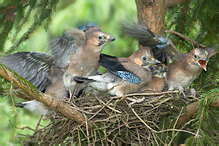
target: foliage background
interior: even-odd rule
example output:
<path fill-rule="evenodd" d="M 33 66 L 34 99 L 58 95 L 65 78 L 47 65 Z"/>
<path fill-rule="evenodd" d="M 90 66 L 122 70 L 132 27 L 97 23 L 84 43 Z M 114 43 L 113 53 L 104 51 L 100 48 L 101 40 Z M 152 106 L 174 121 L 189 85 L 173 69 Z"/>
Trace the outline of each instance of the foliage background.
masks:
<path fill-rule="evenodd" d="M 118 39 L 114 42 L 109 44 L 104 48 L 103 52 L 110 55 L 123 56 L 128 56 L 137 50 L 137 42 L 130 38 L 122 32 L 119 22 L 128 17 L 136 17 L 136 5 L 134 0 L 112 0 L 108 1 L 98 0 L 69 0 L 67 1 L 60 1 L 57 6 L 55 11 L 52 16 L 52 20 L 46 31 L 42 25 L 27 41 L 22 43 L 15 51 L 25 51 L 48 52 L 46 49 L 49 41 L 63 33 L 64 31 L 72 28 L 80 22 L 85 20 L 89 21 L 93 21 L 100 25 L 102 30 L 107 32 Z M 187 36 L 208 46 L 218 43 L 218 13 L 216 13 L 218 4 L 216 0 L 207 1 L 199 0 L 193 0 L 190 2 L 185 3 L 169 9 L 166 14 L 166 19 L 167 29 L 174 30 Z M 10 96 L 6 96 L 5 98 L 0 98 L 0 132 L 1 130 L 0 136 L 1 138 L 0 145 L 8 145 L 13 138 L 15 120 L 14 117 L 14 109 L 13 109 Z M 208 72 L 204 72 L 199 79 L 198 78 L 193 86 L 200 90 L 202 92 L 218 87 L 219 78 L 218 77 L 218 55 L 209 61 L 209 68 Z M 25 126 L 35 127 L 40 116 L 22 109 L 17 108 L 18 118 L 18 128 Z M 192 47 L 191 43 L 171 34 L 167 34 L 180 51 L 188 52 Z M 12 30 L 2 50 L 0 48 L 0 54 L 7 51 L 11 47 L 14 42 L 11 38 L 15 35 L 16 31 Z M 34 17 L 30 17 L 27 24 L 25 24 L 21 31 L 16 36 L 21 37 L 34 20 Z M 18 130 L 19 134 L 25 132 L 30 134 L 33 131 L 27 131 Z M 214 83 L 213 85 L 209 79 L 209 76 L 213 76 L 212 80 Z M 15 102 L 20 102 L 23 100 L 15 98 Z M 0 0 L 0 6 L 4 5 L 3 0 Z M 19 143 L 21 139 L 17 139 L 17 143 Z M 206 87 L 203 89 L 203 82 Z M 48 123 L 45 120 L 43 124 Z M 2 32 L 2 26 L 0 29 Z"/>

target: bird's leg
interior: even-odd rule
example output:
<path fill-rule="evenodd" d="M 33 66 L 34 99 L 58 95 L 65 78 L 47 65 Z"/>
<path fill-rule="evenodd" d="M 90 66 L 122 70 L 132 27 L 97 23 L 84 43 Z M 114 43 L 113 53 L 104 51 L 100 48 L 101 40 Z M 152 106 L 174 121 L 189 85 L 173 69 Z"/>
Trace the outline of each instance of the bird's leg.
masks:
<path fill-rule="evenodd" d="M 184 98 L 186 97 L 185 92 L 184 94 L 184 90 L 182 86 L 178 86 L 178 88 L 181 94 L 183 94 Z"/>
<path fill-rule="evenodd" d="M 193 98 L 196 98 L 196 92 L 194 88 L 192 88 L 190 89 L 191 95 Z"/>
<path fill-rule="evenodd" d="M 72 93 L 70 89 L 68 89 L 69 91 L 70 96 L 68 102 L 71 102 L 72 100 Z"/>

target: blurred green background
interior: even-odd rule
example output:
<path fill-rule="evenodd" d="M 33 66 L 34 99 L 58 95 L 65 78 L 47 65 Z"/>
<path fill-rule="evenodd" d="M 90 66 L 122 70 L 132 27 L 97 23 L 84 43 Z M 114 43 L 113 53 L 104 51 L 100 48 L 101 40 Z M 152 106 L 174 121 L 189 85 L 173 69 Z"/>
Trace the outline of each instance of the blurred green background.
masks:
<path fill-rule="evenodd" d="M 44 27 L 40 27 L 28 40 L 21 44 L 18 51 L 28 51 L 41 52 L 48 53 L 47 46 L 48 46 L 48 42 L 60 35 L 65 31 L 72 28 L 82 21 L 91 21 L 97 23 L 101 27 L 102 31 L 107 32 L 116 38 L 116 41 L 107 45 L 102 52 L 112 55 L 121 56 L 127 56 L 133 53 L 137 48 L 137 42 L 127 36 L 123 34 L 121 28 L 119 24 L 122 19 L 129 17 L 135 17 L 137 12 L 136 11 L 136 5 L 134 0 L 127 1 L 125 0 L 111 0 L 107 1 L 99 0 L 72 0 L 64 1 L 64 0 L 59 2 L 55 11 L 52 16 L 52 20 L 49 26 L 47 31 L 45 31 Z M 14 111 L 11 100 L 10 95 L 4 98 L 0 98 L 0 145 L 8 145 L 13 143 L 15 120 Z M 18 116 L 17 123 L 18 126 L 17 137 L 19 137 L 18 133 L 27 134 L 33 133 L 33 131 L 28 129 L 22 130 L 20 128 L 28 126 L 34 129 L 35 128 L 40 117 L 40 115 L 30 112 L 24 109 L 16 108 Z M 29 17 L 31 18 L 25 26 L 22 31 L 16 35 L 21 36 L 27 29 L 30 25 L 34 17 Z M 4 52 L 10 48 L 13 43 L 9 38 L 4 47 Z M 23 101 L 22 99 L 14 98 L 16 103 Z M 46 124 L 50 121 L 46 120 L 41 122 L 42 126 Z M 22 138 L 17 138 L 15 143 L 19 144 Z M 8 36 L 12 36 L 13 32 Z M 1 3 L 4 0 L 0 0 Z"/>

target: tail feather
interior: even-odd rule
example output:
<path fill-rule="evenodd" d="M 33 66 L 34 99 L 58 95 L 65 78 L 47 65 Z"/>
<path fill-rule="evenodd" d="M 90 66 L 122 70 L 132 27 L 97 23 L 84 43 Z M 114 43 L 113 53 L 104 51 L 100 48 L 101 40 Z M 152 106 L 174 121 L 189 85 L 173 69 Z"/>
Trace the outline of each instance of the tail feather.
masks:
<path fill-rule="evenodd" d="M 27 104 L 23 102 L 19 103 L 18 102 L 15 106 L 17 107 L 24 108 L 24 106 L 28 105 Z"/>
<path fill-rule="evenodd" d="M 75 76 L 74 79 L 77 83 L 81 83 L 90 82 L 95 82 L 95 80 L 84 77 Z"/>

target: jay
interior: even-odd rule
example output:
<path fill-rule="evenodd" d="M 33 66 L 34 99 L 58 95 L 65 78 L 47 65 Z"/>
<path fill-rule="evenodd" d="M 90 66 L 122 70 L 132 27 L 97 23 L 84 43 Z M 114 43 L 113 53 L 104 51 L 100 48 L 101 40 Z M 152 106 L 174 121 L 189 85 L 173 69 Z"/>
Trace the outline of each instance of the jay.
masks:
<path fill-rule="evenodd" d="M 161 36 L 159 36 L 151 32 L 151 30 L 141 22 L 137 23 L 138 22 L 132 22 L 131 24 L 123 23 L 123 28 L 127 34 L 128 33 L 131 36 L 139 40 L 139 42 L 142 46 L 146 46 L 150 47 L 154 55 L 154 57 L 163 63 L 168 64 L 167 55 L 169 55 L 169 57 L 173 58 L 173 62 L 169 65 L 168 66 L 168 70 L 164 75 L 170 91 L 177 88 L 181 90 L 181 91 L 186 88 L 190 88 L 189 87 L 194 80 L 199 76 L 203 69 L 206 71 L 206 66 L 208 61 L 211 56 L 215 54 L 215 51 L 209 48 L 205 49 L 199 48 L 195 48 L 190 51 L 190 53 L 183 53 L 179 51 L 174 48 L 171 49 L 167 47 L 170 42 L 165 38 Z"/>
<path fill-rule="evenodd" d="M 100 54 L 105 45 L 115 40 L 115 38 L 105 32 L 102 32 L 100 28 L 96 25 L 93 24 L 89 25 L 85 25 L 79 28 L 80 29 L 71 30 L 66 32 L 61 36 L 54 40 L 50 43 L 50 48 L 51 46 L 53 56 L 58 60 L 62 60 L 60 61 L 66 60 L 66 57 L 70 56 L 70 62 L 67 70 L 64 74 L 63 79 L 65 87 L 66 87 L 70 94 L 70 101 L 73 94 L 74 92 L 77 97 L 80 95 L 81 90 L 86 87 L 84 84 L 78 84 L 77 89 L 76 88 L 76 84 L 78 83 L 73 80 L 74 76 L 82 76 L 86 77 L 94 75 L 96 75 L 99 67 L 99 64 Z"/>
<path fill-rule="evenodd" d="M 177 89 L 177 88 L 182 89 L 180 88 L 187 89 L 188 89 L 192 82 L 199 76 L 203 69 L 206 71 L 207 63 L 210 57 L 215 54 L 215 52 L 209 48 L 207 49 L 197 48 L 195 48 L 191 50 L 190 53 L 180 53 L 175 55 L 173 59 L 173 62 L 169 65 L 168 66 L 168 70 L 165 75 L 166 81 L 170 90 Z"/>
<path fill-rule="evenodd" d="M 164 74 L 167 70 L 166 66 L 164 64 L 158 63 L 159 64 L 152 65 L 149 67 L 152 73 L 152 78 L 150 82 L 137 91 L 138 92 L 158 92 L 162 91 L 165 85 L 165 81 Z"/>
<path fill-rule="evenodd" d="M 38 88 L 38 89 L 46 94 L 50 95 L 54 98 L 59 98 L 63 99 L 64 97 L 68 97 L 68 93 L 64 85 L 63 79 L 63 75 L 64 73 L 60 67 L 55 64 L 54 63 L 54 59 L 50 56 L 42 53 L 32 52 L 19 52 L 17 53 L 8 55 L 0 59 L 0 63 L 4 64 L 7 68 L 8 67 L 16 72 L 24 78 L 29 81 Z M 44 104 L 35 100 L 25 102 L 19 103 L 18 102 L 16 106 L 21 107 L 23 107 L 31 111 L 34 111 L 43 115 L 46 115 L 53 112 L 52 110 L 47 108 Z"/>
<path fill-rule="evenodd" d="M 122 96 L 129 93 L 135 92 L 140 88 L 145 85 L 151 80 L 152 76 L 152 74 L 149 68 L 150 65 L 154 64 L 159 63 L 159 61 L 153 58 L 148 50 L 137 50 L 135 53 L 128 58 L 118 58 L 103 54 L 100 55 L 100 59 L 99 61 L 100 65 L 110 70 L 106 73 L 102 75 L 98 75 L 86 77 L 80 77 L 78 76 L 74 77 L 74 80 L 80 83 L 86 83 L 90 86 L 99 90 L 103 90 L 104 91 L 109 90 L 108 93 L 112 95 L 121 96 Z"/>
<path fill-rule="evenodd" d="M 91 45 L 86 51 L 90 51 L 94 45 L 98 45 L 97 52 L 108 42 L 104 42 L 107 38 L 104 37 L 109 37 L 107 41 L 112 41 L 116 39 L 105 33 L 100 31 L 99 27 L 94 24 L 89 24 L 85 25 L 78 26 L 78 29 L 70 31 L 65 32 L 62 36 L 50 42 L 50 46 L 52 47 L 52 54 L 54 58 L 48 55 L 42 53 L 30 52 L 21 52 L 13 54 L 8 55 L 0 59 L 0 62 L 5 65 L 14 70 L 20 75 L 37 87 L 39 90 L 56 98 L 61 98 L 68 97 L 69 94 L 65 87 L 63 80 L 63 76 L 67 66 L 69 65 L 66 58 L 71 54 L 77 53 L 78 46 L 83 47 L 83 45 Z M 18 102 L 17 106 L 26 108 L 32 111 L 35 111 L 43 115 L 50 114 L 52 110 L 49 109 L 41 103 L 35 100 L 19 103 Z M 101 41 L 99 36 L 103 37 Z M 98 42 L 91 42 L 97 40 L 98 38 Z M 86 44 L 82 44 L 85 40 Z M 86 36 L 84 35 L 86 31 Z"/>

